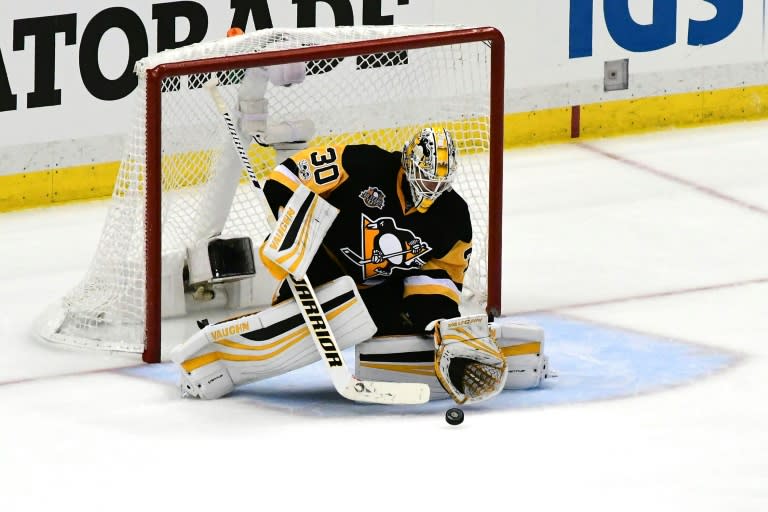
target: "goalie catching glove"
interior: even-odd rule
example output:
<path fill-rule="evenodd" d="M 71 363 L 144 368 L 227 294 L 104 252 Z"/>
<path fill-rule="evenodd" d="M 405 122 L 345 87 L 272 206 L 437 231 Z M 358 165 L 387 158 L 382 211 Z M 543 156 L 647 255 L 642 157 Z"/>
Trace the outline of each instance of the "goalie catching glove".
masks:
<path fill-rule="evenodd" d="M 336 208 L 306 187 L 301 184 L 295 191 L 281 212 L 271 233 L 262 247 L 261 254 L 268 267 L 276 277 L 283 277 L 286 272 L 298 280 L 303 279 L 308 268 L 338 212 Z"/>
<path fill-rule="evenodd" d="M 457 404 L 467 404 L 492 398 L 503 389 L 507 378 L 507 365 L 505 357 L 493 338 L 485 315 L 481 314 L 450 319 L 441 319 L 430 324 L 427 329 L 434 328 L 435 356 L 435 373 L 441 385 Z"/>

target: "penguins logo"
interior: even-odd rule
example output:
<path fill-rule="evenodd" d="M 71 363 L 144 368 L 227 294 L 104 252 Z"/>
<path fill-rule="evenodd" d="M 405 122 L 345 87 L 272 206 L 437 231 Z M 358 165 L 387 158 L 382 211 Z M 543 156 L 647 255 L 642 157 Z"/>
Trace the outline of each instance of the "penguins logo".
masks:
<path fill-rule="evenodd" d="M 373 220 L 362 213 L 361 217 L 362 252 L 360 256 L 351 249 L 346 247 L 341 249 L 342 253 L 355 264 L 361 267 L 363 274 L 363 280 L 371 278 L 391 275 L 394 269 L 410 270 L 419 268 L 425 264 L 421 257 L 432 249 L 409 230 L 398 228 L 392 217 L 383 217 Z"/>
<path fill-rule="evenodd" d="M 377 208 L 380 210 L 384 208 L 385 194 L 377 187 L 373 186 L 369 186 L 366 190 L 361 191 L 359 195 L 365 205 L 370 208 Z"/>
<path fill-rule="evenodd" d="M 307 182 L 311 179 L 311 174 L 309 170 L 309 164 L 307 160 L 302 160 L 298 162 L 299 173 L 299 177 L 303 182 Z"/>

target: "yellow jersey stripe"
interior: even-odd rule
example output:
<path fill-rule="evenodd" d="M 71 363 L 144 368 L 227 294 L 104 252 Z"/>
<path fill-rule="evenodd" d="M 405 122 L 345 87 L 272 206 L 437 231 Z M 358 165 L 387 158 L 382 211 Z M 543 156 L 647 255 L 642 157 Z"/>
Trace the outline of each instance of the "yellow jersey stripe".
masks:
<path fill-rule="evenodd" d="M 445 286 L 442 286 L 438 284 L 414 284 L 412 285 L 405 285 L 404 290 L 403 297 L 408 297 L 408 296 L 424 294 L 433 295 L 442 295 L 449 298 L 458 304 L 460 301 L 460 296 L 453 290 Z"/>
<path fill-rule="evenodd" d="M 279 183 L 290 189 L 291 191 L 295 191 L 298 187 L 298 184 L 294 181 L 280 172 L 274 171 L 269 175 L 269 179 L 270 179 Z"/>
<path fill-rule="evenodd" d="M 439 259 L 432 259 L 426 262 L 422 269 L 425 270 L 442 270 L 446 272 L 452 281 L 456 283 L 463 283 L 465 271 L 469 263 L 466 257 L 470 252 L 471 244 L 461 240 L 458 240 L 445 256 Z"/>

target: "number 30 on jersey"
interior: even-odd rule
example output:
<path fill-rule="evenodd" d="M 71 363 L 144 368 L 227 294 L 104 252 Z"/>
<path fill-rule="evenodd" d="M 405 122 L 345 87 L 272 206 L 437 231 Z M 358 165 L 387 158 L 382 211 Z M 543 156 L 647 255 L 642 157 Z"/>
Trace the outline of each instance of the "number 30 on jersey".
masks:
<path fill-rule="evenodd" d="M 306 149 L 300 152 L 293 157 L 299 168 L 299 177 L 308 187 L 318 193 L 326 192 L 335 188 L 346 180 L 347 174 L 341 165 L 341 157 L 342 147 L 334 146 L 320 146 Z"/>

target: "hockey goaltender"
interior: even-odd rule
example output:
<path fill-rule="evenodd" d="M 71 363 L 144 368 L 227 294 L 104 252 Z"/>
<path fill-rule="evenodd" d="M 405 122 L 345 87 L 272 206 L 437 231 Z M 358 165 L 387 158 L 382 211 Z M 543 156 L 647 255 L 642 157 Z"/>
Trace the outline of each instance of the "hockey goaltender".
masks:
<path fill-rule="evenodd" d="M 215 400 L 241 385 L 279 375 L 321 359 L 311 335 L 313 329 L 333 338 L 341 350 L 356 345 L 356 377 L 384 381 L 428 384 L 432 398 L 452 397 L 459 405 L 489 399 L 504 389 L 534 388 L 551 374 L 543 350 L 543 331 L 538 327 L 497 319 L 489 323 L 486 314 L 462 315 L 460 311 L 464 274 L 469 265 L 472 246 L 472 229 L 467 203 L 450 185 L 460 169 L 453 135 L 445 128 L 423 127 L 404 143 L 402 151 L 388 151 L 372 144 L 310 146 L 294 153 L 271 172 L 262 189 L 277 223 L 257 254 L 274 279 L 273 307 L 215 324 L 202 324 L 202 329 L 172 351 L 172 359 L 180 368 L 183 395 Z M 301 82 L 303 66 L 284 65 L 282 70 L 249 69 L 239 89 L 238 128 L 243 137 L 267 145 L 269 134 L 264 132 L 264 101 L 254 100 L 253 90 L 263 91 L 267 79 L 280 86 Z M 299 313 L 302 287 L 291 290 L 287 281 L 301 285 L 304 278 L 316 285 L 317 300 L 328 320 L 328 327 Z M 339 353 L 324 356 L 328 365 L 343 364 Z"/>

